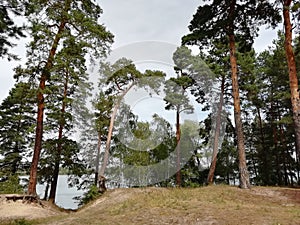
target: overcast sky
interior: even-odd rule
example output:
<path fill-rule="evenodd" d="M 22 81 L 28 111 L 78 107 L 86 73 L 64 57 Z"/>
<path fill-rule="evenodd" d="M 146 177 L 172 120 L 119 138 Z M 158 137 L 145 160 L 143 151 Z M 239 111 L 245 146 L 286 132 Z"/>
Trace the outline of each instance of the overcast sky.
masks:
<path fill-rule="evenodd" d="M 136 42 L 149 41 L 161 41 L 176 45 L 180 45 L 181 37 L 189 32 L 187 28 L 192 17 L 201 1 L 197 0 L 126 0 L 98 0 L 100 5 L 104 11 L 101 22 L 104 23 L 108 30 L 112 32 L 115 36 L 115 42 L 113 45 L 113 49 Z M 17 44 L 19 45 L 13 50 L 24 59 L 20 62 L 7 62 L 6 60 L 0 59 L 1 80 L 0 85 L 0 102 L 7 96 L 9 91 L 13 86 L 14 82 L 13 77 L 13 68 L 25 61 L 25 54 L 24 41 Z M 255 45 L 256 50 L 260 51 L 267 48 L 267 46 L 271 44 L 272 39 L 276 37 L 276 32 L 271 30 L 261 32 L 260 37 L 256 40 Z"/>

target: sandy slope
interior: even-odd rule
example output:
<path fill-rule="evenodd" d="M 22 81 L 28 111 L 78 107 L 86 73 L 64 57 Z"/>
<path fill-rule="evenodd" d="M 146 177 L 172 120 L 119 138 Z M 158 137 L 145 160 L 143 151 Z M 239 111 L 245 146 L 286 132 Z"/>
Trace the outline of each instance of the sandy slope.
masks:
<path fill-rule="evenodd" d="M 18 218 L 35 219 L 34 224 L 53 225 L 79 225 L 86 224 L 95 225 L 128 224 L 132 225 L 149 224 L 181 224 L 202 225 L 215 224 L 219 225 L 250 224 L 292 224 L 290 225 L 300 224 L 300 189 L 296 189 L 273 187 L 255 187 L 250 190 L 242 190 L 236 187 L 224 186 L 212 186 L 192 189 L 150 188 L 117 189 L 108 191 L 98 199 L 75 212 L 68 212 L 62 211 L 46 202 L 42 202 L 42 205 L 35 203 L 29 203 L 0 201 L 0 222 L 9 219 Z"/>
<path fill-rule="evenodd" d="M 47 202 L 42 201 L 39 203 L 34 203 L 24 202 L 21 200 L 14 201 L 12 200 L 7 201 L 4 196 L 5 195 L 0 195 L 0 221 L 3 220 L 19 218 L 34 219 L 38 218 L 42 218 L 56 215 L 60 214 L 64 214 L 57 207 L 53 206 Z"/>

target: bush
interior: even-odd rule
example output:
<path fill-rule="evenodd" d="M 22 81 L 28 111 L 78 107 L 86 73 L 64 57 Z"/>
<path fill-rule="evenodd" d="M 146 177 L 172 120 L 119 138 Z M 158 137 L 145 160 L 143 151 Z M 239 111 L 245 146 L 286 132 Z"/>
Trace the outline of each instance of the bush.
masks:
<path fill-rule="evenodd" d="M 13 224 L 16 225 L 32 225 L 32 223 L 29 223 L 31 222 L 24 220 L 26 219 L 17 219 L 19 220 L 15 220 Z"/>
<path fill-rule="evenodd" d="M 12 175 L 14 176 L 9 176 L 7 180 L 1 182 L 0 185 L 0 194 L 5 194 L 20 193 L 18 194 L 23 193 L 23 189 L 19 182 L 19 178 L 18 175 Z"/>
<path fill-rule="evenodd" d="M 28 221 L 23 218 L 21 219 L 17 219 L 9 221 L 4 222 L 4 221 L 0 223 L 3 225 L 32 225 L 32 223 Z"/>
<path fill-rule="evenodd" d="M 99 197 L 102 194 L 100 194 L 97 186 L 96 185 L 92 185 L 88 188 L 90 189 L 85 193 L 84 194 L 79 204 L 80 206 L 92 201 Z"/>

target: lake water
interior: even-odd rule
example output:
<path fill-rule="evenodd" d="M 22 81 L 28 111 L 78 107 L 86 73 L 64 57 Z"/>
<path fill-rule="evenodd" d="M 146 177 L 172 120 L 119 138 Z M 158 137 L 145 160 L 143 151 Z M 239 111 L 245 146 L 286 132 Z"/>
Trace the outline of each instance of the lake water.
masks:
<path fill-rule="evenodd" d="M 66 175 L 59 175 L 58 179 L 58 183 L 56 197 L 56 204 L 61 207 L 67 209 L 77 209 L 78 207 L 79 201 L 72 199 L 77 196 L 82 196 L 85 191 L 81 190 L 77 190 L 77 188 L 75 187 L 69 187 L 68 184 L 68 176 Z M 42 198 L 44 197 L 45 187 L 47 186 L 38 184 L 36 188 L 37 194 Z M 22 178 L 28 178 L 28 176 L 22 176 Z"/>

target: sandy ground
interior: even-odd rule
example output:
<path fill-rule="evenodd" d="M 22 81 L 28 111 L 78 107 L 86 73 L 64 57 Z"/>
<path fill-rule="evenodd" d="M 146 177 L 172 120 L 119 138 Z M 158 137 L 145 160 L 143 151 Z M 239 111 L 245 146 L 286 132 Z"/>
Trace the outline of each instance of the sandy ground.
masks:
<path fill-rule="evenodd" d="M 144 224 L 203 224 L 228 225 L 239 224 L 243 221 L 247 224 L 287 224 L 291 225 L 300 224 L 300 189 L 278 188 L 257 187 L 250 190 L 242 190 L 237 188 L 224 186 L 215 186 L 196 189 L 165 189 L 161 188 L 129 189 L 120 189 L 110 190 L 97 200 L 88 204 L 75 212 L 63 210 L 45 201 L 37 203 L 24 202 L 21 200 L 15 201 L 11 200 L 7 201 L 5 197 L 0 195 L 0 222 L 11 221 L 15 219 L 24 218 L 27 220 L 36 219 L 40 221 L 36 224 L 59 225 L 80 225 L 84 224 L 99 225 L 100 220 L 102 225 L 121 224 L 133 224 L 137 225 Z"/>
<path fill-rule="evenodd" d="M 14 201 L 12 200 L 7 201 L 5 197 L 4 196 L 6 195 L 0 195 L 0 221 L 3 220 L 17 218 L 15 219 L 20 218 L 33 219 L 47 217 L 56 215 L 64 213 L 54 206 L 51 205 L 47 202 L 42 201 L 39 203 L 28 202 L 24 202 L 21 200 Z"/>

